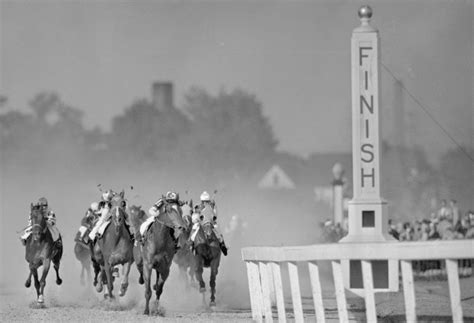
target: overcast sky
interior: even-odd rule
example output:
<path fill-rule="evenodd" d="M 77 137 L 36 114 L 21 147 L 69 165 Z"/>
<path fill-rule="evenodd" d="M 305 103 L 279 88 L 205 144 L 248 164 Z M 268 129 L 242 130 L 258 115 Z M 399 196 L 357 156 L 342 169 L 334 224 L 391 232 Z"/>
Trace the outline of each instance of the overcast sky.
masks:
<path fill-rule="evenodd" d="M 24 109 L 31 98 L 40 91 L 53 90 L 59 93 L 64 101 L 85 111 L 87 124 L 109 127 L 111 117 L 119 113 L 137 98 L 150 96 L 150 84 L 156 80 L 169 80 L 175 83 L 175 102 L 179 107 L 183 101 L 183 94 L 194 84 L 215 93 L 221 88 L 232 89 L 237 86 L 257 95 L 273 125 L 281 149 L 304 155 L 314 152 L 335 151 L 349 151 L 351 147 L 350 98 L 350 38 L 352 30 L 359 24 L 357 11 L 362 1 L 326 1 L 166 1 L 1 1 L 1 93 L 9 97 L 9 107 Z M 458 142 L 472 146 L 474 133 L 473 98 L 474 16 L 473 1 L 430 1 L 369 1 L 375 13 L 371 23 L 380 30 L 382 45 L 382 61 L 431 111 Z M 448 139 L 409 98 L 398 99 L 404 106 L 407 118 L 406 129 L 410 141 L 424 146 L 430 154 L 435 154 L 453 145 Z M 382 69 L 383 138 L 393 140 L 393 125 L 394 83 L 392 78 Z"/>

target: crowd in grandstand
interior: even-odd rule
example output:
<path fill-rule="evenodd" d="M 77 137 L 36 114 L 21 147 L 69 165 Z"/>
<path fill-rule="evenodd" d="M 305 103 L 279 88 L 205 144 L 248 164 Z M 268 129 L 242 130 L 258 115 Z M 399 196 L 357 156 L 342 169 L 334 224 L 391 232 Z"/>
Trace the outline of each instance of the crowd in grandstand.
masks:
<path fill-rule="evenodd" d="M 441 206 L 437 212 L 433 212 L 424 219 L 420 219 L 410 222 L 396 222 L 389 220 L 389 233 L 398 240 L 404 241 L 450 240 L 457 239 L 474 239 L 474 211 L 472 210 L 462 213 L 457 204 L 456 200 L 451 200 L 448 205 L 447 200 L 441 200 Z M 347 234 L 347 223 L 338 223 L 328 220 L 322 224 L 323 229 L 322 232 L 323 235 L 322 240 L 325 242 L 337 242 Z"/>

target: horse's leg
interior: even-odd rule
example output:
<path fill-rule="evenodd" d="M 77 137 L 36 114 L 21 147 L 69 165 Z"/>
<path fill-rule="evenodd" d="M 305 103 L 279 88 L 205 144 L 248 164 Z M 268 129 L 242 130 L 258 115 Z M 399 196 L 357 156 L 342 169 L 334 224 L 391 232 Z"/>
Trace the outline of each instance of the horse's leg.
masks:
<path fill-rule="evenodd" d="M 157 270 L 157 283 L 156 294 L 157 302 L 159 302 L 160 297 L 163 291 L 164 284 L 169 275 L 169 267 L 166 268 L 168 269 L 166 269 L 160 273 L 159 275 Z"/>
<path fill-rule="evenodd" d="M 55 270 L 56 276 L 56 283 L 57 285 L 61 285 L 62 284 L 62 280 L 59 275 L 60 259 L 54 259 L 53 262 L 53 266 Z"/>
<path fill-rule="evenodd" d="M 25 287 L 28 288 L 31 286 L 31 281 L 32 273 L 31 268 L 27 279 L 25 283 Z"/>
<path fill-rule="evenodd" d="M 43 267 L 41 279 L 39 283 L 40 283 L 40 286 L 38 298 L 38 303 L 43 303 L 44 301 L 44 288 L 46 284 L 46 278 L 48 274 L 51 262 L 51 259 L 46 258 L 43 262 Z"/>
<path fill-rule="evenodd" d="M 152 292 L 151 291 L 151 285 L 150 287 L 151 281 L 152 269 L 151 265 L 147 264 L 144 264 L 143 272 L 144 276 L 145 292 L 145 301 L 146 301 L 144 313 L 145 315 L 149 315 L 150 311 L 149 310 L 149 301 L 151 297 Z"/>
<path fill-rule="evenodd" d="M 122 274 L 123 275 L 120 292 L 119 296 L 124 296 L 127 290 L 129 282 L 128 283 L 128 278 L 130 271 L 132 263 L 133 262 L 128 262 L 123 265 Z"/>
<path fill-rule="evenodd" d="M 97 291 L 100 292 L 101 292 L 103 287 L 101 286 L 102 284 L 102 278 L 100 274 L 101 272 L 101 268 L 99 264 L 94 260 L 92 260 L 92 264 L 94 271 L 93 287 L 94 286 L 96 286 Z"/>
<path fill-rule="evenodd" d="M 39 297 L 40 293 L 40 283 L 38 277 L 37 267 L 33 265 L 30 264 L 30 272 L 32 273 L 34 280 L 35 288 L 37 293 L 37 297 Z"/>
<path fill-rule="evenodd" d="M 213 259 L 211 263 L 210 283 L 211 295 L 210 302 L 210 306 L 214 306 L 216 305 L 215 301 L 216 283 L 216 277 L 218 273 L 219 259 L 220 258 L 216 259 Z"/>
<path fill-rule="evenodd" d="M 85 265 L 87 274 L 87 280 L 90 281 L 92 277 L 91 272 L 91 264 L 88 260 L 86 263 L 86 267 Z"/>
<path fill-rule="evenodd" d="M 83 262 L 81 262 L 81 267 L 80 282 L 80 283 L 83 287 L 85 283 L 84 276 L 85 266 Z"/>
<path fill-rule="evenodd" d="M 198 290 L 202 293 L 204 293 L 206 290 L 204 281 L 202 276 L 203 272 L 203 258 L 199 256 L 197 257 L 196 266 L 196 270 L 195 270 L 197 281 L 198 279 L 200 289 Z"/>
<path fill-rule="evenodd" d="M 106 262 L 104 267 L 107 280 L 108 296 L 112 299 L 114 298 L 113 293 L 113 281 L 114 277 L 112 275 L 112 270 L 113 266 L 112 266 Z"/>
<path fill-rule="evenodd" d="M 141 262 L 142 263 L 137 263 L 136 265 L 139 272 L 140 278 L 139 276 L 139 281 L 138 281 L 140 285 L 143 285 L 144 284 L 143 271 L 143 263 Z"/>

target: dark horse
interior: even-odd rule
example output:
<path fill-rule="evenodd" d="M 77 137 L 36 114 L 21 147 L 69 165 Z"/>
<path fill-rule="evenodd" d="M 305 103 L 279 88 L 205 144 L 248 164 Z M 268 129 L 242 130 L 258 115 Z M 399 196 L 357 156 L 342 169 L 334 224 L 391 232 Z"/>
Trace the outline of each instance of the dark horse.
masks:
<path fill-rule="evenodd" d="M 133 262 L 133 243 L 131 235 L 126 226 L 127 215 L 125 211 L 126 203 L 124 199 L 124 190 L 121 193 L 113 197 L 109 214 L 111 222 L 105 230 L 102 237 L 100 237 L 94 245 L 92 242 L 92 260 L 95 273 L 94 283 L 97 283 L 96 288 L 98 292 L 102 291 L 104 279 L 107 282 L 108 294 L 104 295 L 114 299 L 113 292 L 113 279 L 112 271 L 115 265 L 123 264 L 123 277 L 119 295 L 124 296 L 128 287 L 128 278 L 131 266 Z M 99 278 L 97 282 L 97 276 L 99 273 Z"/>
<path fill-rule="evenodd" d="M 25 287 L 29 288 L 31 284 L 31 276 L 33 276 L 36 290 L 37 292 L 37 302 L 41 304 L 44 302 L 44 288 L 46 284 L 46 279 L 52 260 L 56 275 L 56 282 L 58 286 L 63 282 L 59 275 L 60 262 L 63 251 L 62 244 L 55 244 L 47 225 L 47 210 L 37 204 L 35 205 L 31 204 L 31 213 L 32 233 L 26 243 L 26 260 L 29 264 L 30 273 L 25 283 Z M 38 267 L 43 266 L 42 276 L 40 280 L 38 280 Z"/>
<path fill-rule="evenodd" d="M 141 206 L 132 205 L 129 209 L 129 213 L 131 225 L 130 227 L 135 237 L 139 237 L 140 233 L 139 231 L 142 223 L 146 221 L 147 215 L 145 211 L 141 209 Z M 139 284 L 144 284 L 143 271 L 143 259 L 141 255 L 141 251 L 142 247 L 138 242 L 135 242 L 133 249 L 133 255 L 136 266 L 140 275 L 139 280 Z"/>
<path fill-rule="evenodd" d="M 213 225 L 211 221 L 204 221 L 201 224 L 194 241 L 195 251 L 196 273 L 196 277 L 199 283 L 201 294 L 206 291 L 205 285 L 202 274 L 203 274 L 203 268 L 210 268 L 210 285 L 211 291 L 210 306 L 215 306 L 215 297 L 216 277 L 218 273 L 218 268 L 220 263 L 221 251 L 218 240 L 213 230 Z"/>
<path fill-rule="evenodd" d="M 90 281 L 91 275 L 91 264 L 92 266 L 91 257 L 91 253 L 90 248 L 85 242 L 81 240 L 80 236 L 80 232 L 77 232 L 75 239 L 75 243 L 74 250 L 75 255 L 81 264 L 82 268 L 81 267 L 80 281 L 83 286 L 85 282 L 84 277 L 85 271 L 87 274 L 87 276 Z M 86 237 L 92 228 L 93 224 L 93 217 L 90 216 L 88 211 L 82 220 L 81 225 L 87 228 L 87 230 L 84 235 Z"/>
<path fill-rule="evenodd" d="M 177 239 L 181 241 L 180 245 L 185 245 L 182 242 L 182 234 L 185 224 L 181 216 L 180 212 L 175 209 L 173 204 L 164 203 L 157 217 L 143 237 L 144 241 L 141 247 L 141 254 L 143 261 L 143 274 L 145 282 L 145 295 L 146 303 L 144 313 L 146 315 L 150 314 L 149 306 L 149 302 L 152 293 L 150 285 L 151 281 L 152 269 L 156 269 L 157 281 L 154 288 L 156 292 L 157 301 L 158 303 L 162 293 L 164 284 L 169 275 L 170 269 L 174 255 L 177 249 Z"/>

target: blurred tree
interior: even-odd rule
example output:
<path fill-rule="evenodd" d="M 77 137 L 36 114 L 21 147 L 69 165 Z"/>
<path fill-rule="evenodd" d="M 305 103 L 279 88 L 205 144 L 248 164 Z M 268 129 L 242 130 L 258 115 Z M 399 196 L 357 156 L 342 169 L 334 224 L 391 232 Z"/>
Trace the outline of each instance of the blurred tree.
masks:
<path fill-rule="evenodd" d="M 141 99 L 135 102 L 125 110 L 124 114 L 114 117 L 112 121 L 112 130 L 109 138 L 110 148 L 121 154 L 125 154 L 136 160 L 168 160 L 174 154 L 178 148 L 180 139 L 189 132 L 189 121 L 178 109 L 171 109 L 167 111 L 160 111 L 153 106 L 149 101 Z"/>
<path fill-rule="evenodd" d="M 277 143 L 268 119 L 263 115 L 262 106 L 255 96 L 239 89 L 228 92 L 221 90 L 217 96 L 212 96 L 203 89 L 193 88 L 185 97 L 185 109 L 190 114 L 193 121 L 193 135 L 199 159 L 204 162 L 207 168 L 225 168 L 237 171 L 244 169 L 265 157 L 274 153 Z"/>

